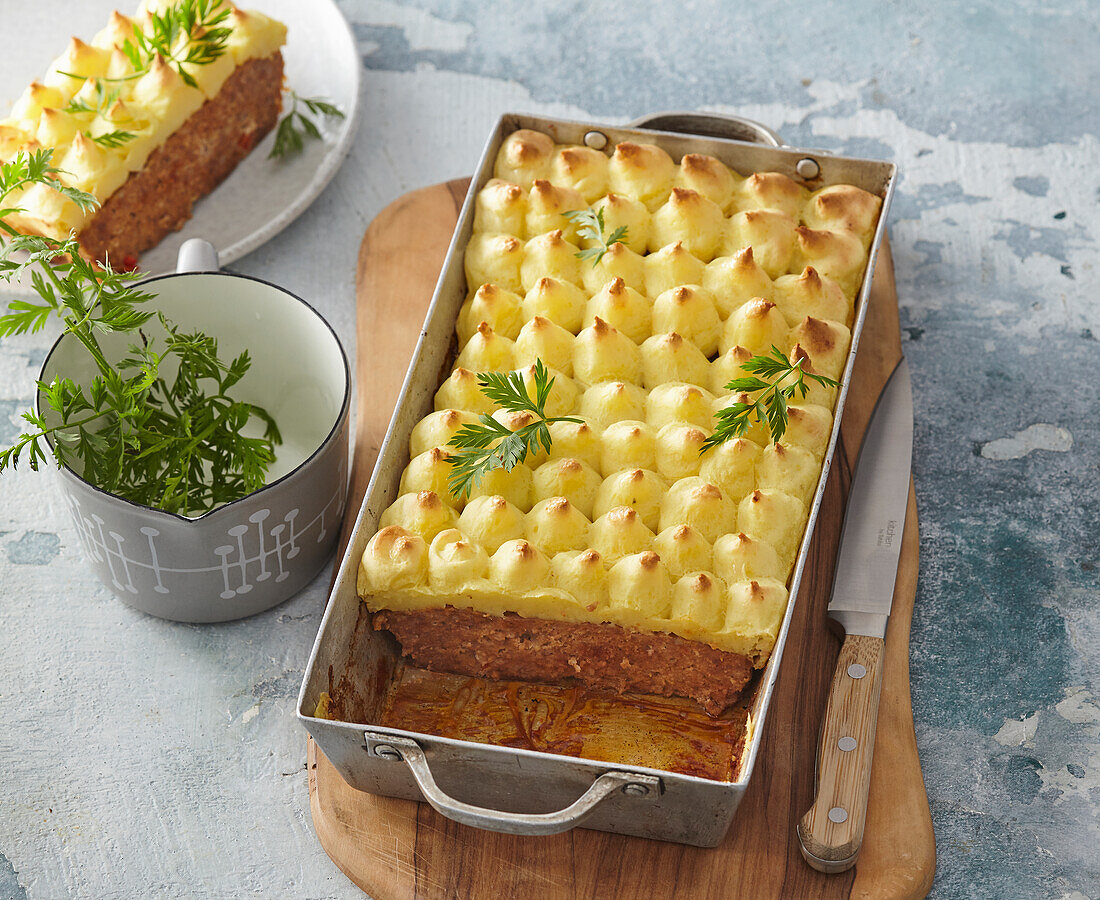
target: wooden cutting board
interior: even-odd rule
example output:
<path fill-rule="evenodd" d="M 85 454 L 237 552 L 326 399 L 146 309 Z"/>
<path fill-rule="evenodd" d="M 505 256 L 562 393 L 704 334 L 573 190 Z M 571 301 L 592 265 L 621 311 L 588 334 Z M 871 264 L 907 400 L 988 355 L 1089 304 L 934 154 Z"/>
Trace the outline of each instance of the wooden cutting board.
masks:
<path fill-rule="evenodd" d="M 350 788 L 311 740 L 308 749 L 311 807 L 317 834 L 325 850 L 347 876 L 377 900 L 472 900 L 626 898 L 693 900 L 700 898 L 919 898 L 931 887 L 935 864 L 935 841 L 915 743 L 908 679 L 908 640 L 918 569 L 918 529 L 912 489 L 889 630 L 865 841 L 855 870 L 826 877 L 802 861 L 794 827 L 812 801 L 817 736 L 840 642 L 826 626 L 826 611 L 847 492 L 860 442 L 876 400 L 901 354 L 896 290 L 889 246 L 884 244 L 879 257 L 865 329 L 844 416 L 841 441 L 826 491 L 768 719 L 756 771 L 727 838 L 717 849 L 703 849 L 579 829 L 553 837 L 527 838 L 487 832 L 453 823 L 424 803 L 377 797 Z M 407 193 L 381 212 L 366 231 L 358 260 L 358 435 L 343 547 L 363 496 L 426 311 L 469 181 L 458 180 Z"/>

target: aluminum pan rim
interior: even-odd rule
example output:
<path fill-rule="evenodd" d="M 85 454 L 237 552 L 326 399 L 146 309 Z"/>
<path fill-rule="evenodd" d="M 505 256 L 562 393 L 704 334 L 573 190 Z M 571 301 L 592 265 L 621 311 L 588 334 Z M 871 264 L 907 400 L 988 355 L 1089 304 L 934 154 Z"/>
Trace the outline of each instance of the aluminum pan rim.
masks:
<path fill-rule="evenodd" d="M 295 715 L 309 731 L 333 729 L 355 733 L 381 730 L 421 742 L 439 742 L 448 746 L 472 745 L 489 755 L 511 755 L 517 752 L 529 758 L 605 771 L 616 765 L 582 758 L 461 740 L 382 726 L 324 720 L 303 712 L 308 687 L 335 605 L 335 595 L 342 580 L 357 569 L 358 560 L 354 558 L 354 538 L 363 526 L 370 500 L 376 489 L 383 463 L 394 451 L 392 446 L 398 415 L 409 398 L 412 379 L 420 362 L 432 321 L 437 316 L 446 275 L 454 265 L 462 265 L 461 235 L 470 223 L 477 190 L 492 172 L 491 156 L 503 134 L 522 127 L 557 126 L 586 130 L 596 129 L 628 138 L 651 139 L 655 136 L 679 142 L 692 137 L 684 134 L 505 112 L 496 122 L 484 147 L 459 215 L 429 307 L 371 476 L 305 671 Z M 753 146 L 774 156 L 823 157 L 860 166 L 886 167 L 887 175 L 882 195 L 883 203 L 868 254 L 867 268 L 857 299 L 859 304 L 852 330 L 852 339 L 835 407 L 833 427 L 791 579 L 787 609 L 770 658 L 762 674 L 750 720 L 737 781 L 724 782 L 645 767 L 623 767 L 687 784 L 704 783 L 716 791 L 743 790 L 751 778 L 760 749 L 767 717 L 824 492 L 833 461 L 853 369 L 869 305 L 870 289 L 879 248 L 885 235 L 889 209 L 897 181 L 896 165 L 879 160 L 825 154 L 818 150 L 785 146 L 777 148 L 722 138 L 701 137 L 697 139 L 735 147 Z"/>

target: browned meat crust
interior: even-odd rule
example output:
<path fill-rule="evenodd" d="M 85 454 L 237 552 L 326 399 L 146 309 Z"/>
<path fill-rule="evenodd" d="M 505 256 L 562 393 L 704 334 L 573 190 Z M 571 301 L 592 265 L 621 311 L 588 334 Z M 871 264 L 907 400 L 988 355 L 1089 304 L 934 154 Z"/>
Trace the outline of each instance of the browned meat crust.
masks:
<path fill-rule="evenodd" d="M 670 634 L 638 632 L 608 624 L 574 623 L 525 618 L 510 613 L 500 618 L 471 610 L 448 608 L 410 611 L 380 611 L 374 615 L 373 628 L 391 632 L 414 665 L 433 670 L 498 679 L 549 682 L 576 681 L 595 691 L 619 695 L 628 692 L 691 698 L 712 715 L 718 715 L 736 699 L 754 672 L 749 658 Z"/>
<path fill-rule="evenodd" d="M 205 102 L 167 141 L 153 152 L 142 169 L 133 173 L 90 219 L 78 237 L 84 254 L 102 261 L 108 253 L 114 268 L 132 268 L 139 253 L 156 245 L 169 233 L 178 229 L 191 217 L 193 204 L 216 187 L 275 125 L 280 111 L 283 74 L 283 58 L 279 51 L 267 58 L 249 60 L 237 68 L 213 98 Z"/>

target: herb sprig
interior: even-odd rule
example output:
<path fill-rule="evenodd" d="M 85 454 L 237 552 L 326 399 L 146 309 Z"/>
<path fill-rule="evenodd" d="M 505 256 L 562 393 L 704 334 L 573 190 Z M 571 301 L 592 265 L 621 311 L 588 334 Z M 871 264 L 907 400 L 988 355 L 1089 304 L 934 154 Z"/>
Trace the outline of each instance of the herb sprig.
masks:
<path fill-rule="evenodd" d="M 208 65 L 223 55 L 227 49 L 226 43 L 233 30 L 225 24 L 232 11 L 232 6 L 219 0 L 180 0 L 160 12 L 151 14 L 145 30 L 135 22 L 132 35 L 120 48 L 136 71 L 126 79 L 137 77 L 150 69 L 158 55 L 173 66 L 187 85 L 197 87 L 197 83 L 186 67 Z"/>
<path fill-rule="evenodd" d="M 289 112 L 279 121 L 274 144 L 268 158 L 284 158 L 302 152 L 306 138 L 320 140 L 323 136 L 311 115 L 321 118 L 344 119 L 344 113 L 336 106 L 320 98 L 304 98 L 290 90 L 291 106 Z M 299 103 L 304 107 L 304 112 L 299 107 Z"/>
<path fill-rule="evenodd" d="M 282 437 L 267 411 L 229 396 L 251 365 L 247 352 L 227 363 L 220 358 L 216 340 L 199 332 L 187 332 L 165 317 L 143 307 L 154 295 L 131 283 L 138 276 L 85 260 L 73 235 L 63 240 L 19 233 L 6 218 L 20 210 L 4 204 L 8 196 L 37 183 L 53 188 L 86 210 L 96 207 L 95 197 L 60 183 L 50 149 L 21 153 L 0 167 L 0 278 L 8 280 L 28 270 L 38 300 L 13 300 L 0 320 L 0 337 L 40 331 L 53 315 L 62 321 L 65 332 L 82 344 L 97 372 L 85 385 L 65 376 L 37 384 L 48 412 L 26 411 L 21 417 L 31 427 L 0 453 L 0 473 L 25 458 L 33 471 L 52 456 L 58 466 L 67 465 L 95 485 L 130 500 L 185 515 L 197 515 L 261 487 Z M 113 333 L 133 336 L 127 357 L 113 362 L 100 344 L 99 336 Z M 164 332 L 160 347 L 142 329 L 155 316 Z M 262 432 L 262 437 L 243 434 L 249 427 Z"/>
<path fill-rule="evenodd" d="M 81 209 L 86 211 L 96 206 L 98 202 L 92 195 L 63 184 L 56 176 L 61 173 L 52 163 L 53 149 L 41 149 L 31 152 L 20 152 L 12 159 L 0 165 L 0 232 L 12 240 L 32 244 L 38 239 L 20 233 L 3 218 L 19 211 L 17 207 L 4 207 L 4 202 L 9 196 L 33 184 L 44 184 L 76 203 Z M 9 271 L 10 267 L 20 265 L 7 259 L 11 250 L 0 255 L 0 273 Z M 9 249 L 21 249 L 30 251 L 36 248 L 28 246 Z"/>
<path fill-rule="evenodd" d="M 118 90 L 109 90 L 105 88 L 102 80 L 96 79 L 94 88 L 95 94 L 95 101 L 94 105 L 86 100 L 81 100 L 74 96 L 63 110 L 66 114 L 83 114 L 102 115 L 118 97 Z"/>
<path fill-rule="evenodd" d="M 88 135 L 90 139 L 100 146 L 106 149 L 117 149 L 136 137 L 133 133 L 122 130 L 113 130 L 97 135 Z"/>
<path fill-rule="evenodd" d="M 806 358 L 802 356 L 793 362 L 774 344 L 769 354 L 753 356 L 741 366 L 750 375 L 731 380 L 725 388 L 739 394 L 756 394 L 755 399 L 740 400 L 714 414 L 717 421 L 714 433 L 705 440 L 700 449 L 700 454 L 727 440 L 746 434 L 754 419 L 768 427 L 773 442 L 778 442 L 785 433 L 788 422 L 787 403 L 798 395 L 804 400 L 809 390 L 806 378 L 823 386 L 837 387 L 839 382 L 826 376 L 808 372 L 803 367 Z"/>
<path fill-rule="evenodd" d="M 104 80 L 96 79 L 94 104 L 85 100 L 78 100 L 75 96 L 63 110 L 70 114 L 88 114 L 114 124 L 109 111 L 119 97 L 119 89 L 109 89 L 104 86 Z M 104 148 L 115 149 L 134 139 L 134 133 L 121 129 L 114 129 L 103 134 L 92 135 L 89 129 L 84 131 L 85 136 Z"/>
<path fill-rule="evenodd" d="M 605 239 L 604 234 L 605 229 L 604 212 L 602 208 L 596 211 L 589 209 L 567 211 L 561 214 L 568 220 L 579 226 L 578 231 L 579 238 L 593 241 L 595 246 L 578 251 L 575 256 L 582 260 L 590 260 L 593 267 L 597 266 L 604 256 L 615 243 L 625 243 L 628 239 L 628 227 L 624 225 L 617 228 Z"/>
<path fill-rule="evenodd" d="M 532 399 L 521 372 L 495 372 L 479 373 L 477 377 L 482 394 L 503 409 L 515 412 L 528 412 L 537 419 L 513 432 L 489 414 L 482 414 L 478 424 L 468 424 L 459 429 L 448 444 L 459 451 L 447 455 L 453 469 L 447 485 L 452 494 L 461 497 L 472 492 L 490 471 L 500 468 L 510 471 L 530 454 L 537 453 L 540 445 L 549 453 L 552 443 L 548 425 L 558 422 L 582 423 L 581 419 L 569 416 L 547 417 L 545 409 L 554 381 L 541 359 L 536 359 L 534 366 L 534 395 Z"/>

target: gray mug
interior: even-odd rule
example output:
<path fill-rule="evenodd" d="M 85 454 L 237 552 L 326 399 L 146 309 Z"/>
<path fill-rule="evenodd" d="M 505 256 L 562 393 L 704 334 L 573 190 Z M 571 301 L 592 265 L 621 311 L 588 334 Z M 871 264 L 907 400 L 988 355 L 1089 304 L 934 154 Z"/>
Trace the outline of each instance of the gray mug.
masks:
<path fill-rule="evenodd" d="M 154 616 L 185 622 L 220 622 L 248 616 L 282 603 L 309 583 L 332 555 L 340 530 L 347 492 L 351 375 L 346 355 L 331 327 L 311 306 L 288 291 L 258 279 L 219 271 L 216 250 L 205 241 L 189 240 L 180 249 L 177 272 L 144 280 L 141 287 L 158 295 L 147 304 L 189 329 L 196 328 L 218 339 L 220 356 L 229 360 L 247 348 L 253 366 L 235 388 L 235 397 L 264 406 L 274 417 L 284 438 L 264 488 L 192 519 L 128 501 L 92 485 L 67 466 L 59 470 L 63 493 L 84 551 L 102 581 L 124 602 Z M 86 385 L 97 372 L 76 338 L 61 336 L 44 361 L 39 379 L 47 384 L 60 373 Z M 107 335 L 100 340 L 107 354 L 124 352 L 130 337 Z M 39 412 L 48 415 L 40 392 L 37 401 Z"/>

